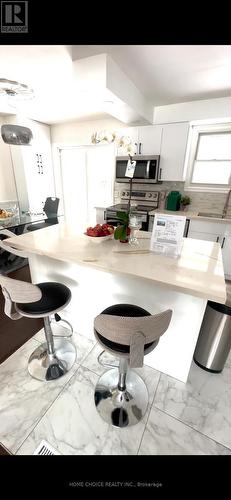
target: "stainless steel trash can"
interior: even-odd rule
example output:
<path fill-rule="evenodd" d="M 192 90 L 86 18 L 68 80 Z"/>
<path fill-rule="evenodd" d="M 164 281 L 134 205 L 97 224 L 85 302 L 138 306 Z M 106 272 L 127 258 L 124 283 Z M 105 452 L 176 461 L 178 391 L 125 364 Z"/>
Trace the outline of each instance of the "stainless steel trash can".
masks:
<path fill-rule="evenodd" d="M 217 373 L 221 372 L 223 369 L 231 347 L 231 307 L 211 301 L 208 301 L 201 327 L 193 358 L 196 364 L 202 368 L 210 372 Z"/>

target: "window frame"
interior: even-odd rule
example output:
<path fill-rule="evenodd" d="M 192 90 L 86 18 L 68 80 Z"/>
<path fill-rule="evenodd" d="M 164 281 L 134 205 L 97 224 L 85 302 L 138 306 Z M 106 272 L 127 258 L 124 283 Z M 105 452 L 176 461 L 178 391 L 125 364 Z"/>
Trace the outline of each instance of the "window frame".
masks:
<path fill-rule="evenodd" d="M 188 154 L 188 158 L 185 182 L 185 190 L 188 191 L 214 192 L 221 193 L 227 193 L 231 188 L 231 174 L 229 184 L 192 183 L 192 179 L 199 143 L 200 138 L 200 134 L 212 134 L 226 132 L 231 132 L 231 123 L 226 123 L 220 124 L 216 124 L 206 125 L 195 125 L 191 124 L 190 138 Z M 215 160 L 218 161 L 223 161 L 221 160 Z"/>

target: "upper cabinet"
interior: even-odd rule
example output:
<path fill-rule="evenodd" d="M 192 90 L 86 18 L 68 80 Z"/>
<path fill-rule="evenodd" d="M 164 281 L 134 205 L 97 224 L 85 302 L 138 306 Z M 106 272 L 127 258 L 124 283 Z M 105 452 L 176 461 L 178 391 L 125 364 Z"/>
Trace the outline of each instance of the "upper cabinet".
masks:
<path fill-rule="evenodd" d="M 185 181 L 185 175 L 184 168 L 187 143 L 189 128 L 189 123 L 182 123 L 163 124 L 161 147 L 160 156 L 160 167 L 159 180 L 166 181 Z"/>
<path fill-rule="evenodd" d="M 152 126 L 134 127 L 130 127 L 121 129 L 118 131 L 121 136 L 129 136 L 135 146 L 135 154 L 148 155 L 160 155 L 161 143 L 162 125 L 150 125 Z M 117 150 L 117 156 L 123 156 L 127 154 L 123 147 L 118 147 Z"/>
<path fill-rule="evenodd" d="M 139 128 L 138 131 L 138 154 L 147 155 L 160 155 L 161 148 L 161 144 L 162 126 L 160 125 L 154 125 L 152 126 L 144 126 Z"/>
<path fill-rule="evenodd" d="M 129 127 L 121 129 L 118 131 L 121 136 L 129 136 L 136 148 L 136 154 L 147 155 L 160 155 L 160 163 L 159 180 L 164 181 L 185 181 L 185 170 L 184 172 L 186 150 L 189 130 L 189 122 L 183 122 L 181 123 L 174 123 L 168 124 L 137 127 Z M 125 149 L 120 146 L 117 150 L 117 156 L 123 156 L 128 154 Z"/>

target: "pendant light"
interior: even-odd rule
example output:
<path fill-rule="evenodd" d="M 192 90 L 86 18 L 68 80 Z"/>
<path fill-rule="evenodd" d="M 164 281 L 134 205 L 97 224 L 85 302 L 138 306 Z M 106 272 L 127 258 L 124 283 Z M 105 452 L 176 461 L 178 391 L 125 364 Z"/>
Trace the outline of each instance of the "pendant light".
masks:
<path fill-rule="evenodd" d="M 11 105 L 15 105 L 11 103 L 23 100 L 32 99 L 34 96 L 33 90 L 26 85 L 16 81 L 0 78 L 0 95 L 7 96 L 8 102 Z M 21 126 L 19 125 L 5 124 L 1 126 L 1 135 L 4 142 L 8 144 L 15 145 L 29 145 L 32 138 L 33 138 L 32 131 L 27 127 Z"/>

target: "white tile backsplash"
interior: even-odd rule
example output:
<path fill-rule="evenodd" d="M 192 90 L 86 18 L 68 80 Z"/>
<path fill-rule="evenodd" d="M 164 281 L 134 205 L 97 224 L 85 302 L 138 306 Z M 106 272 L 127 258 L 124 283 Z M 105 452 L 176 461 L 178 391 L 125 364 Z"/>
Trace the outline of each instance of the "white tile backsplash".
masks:
<path fill-rule="evenodd" d="M 201 212 L 208 212 L 221 213 L 223 210 L 227 195 L 226 193 L 216 193 L 202 192 L 191 192 L 184 191 L 184 182 L 164 182 L 161 184 L 136 184 L 136 188 L 145 191 L 164 191 L 168 192 L 174 190 L 180 191 L 183 194 L 190 196 L 191 202 L 189 209 L 193 211 L 197 210 Z M 124 190 L 128 190 L 129 186 L 128 183 L 115 183 L 114 199 L 114 203 L 120 203 L 120 193 Z M 228 215 L 231 215 L 231 196 L 227 212 Z"/>

